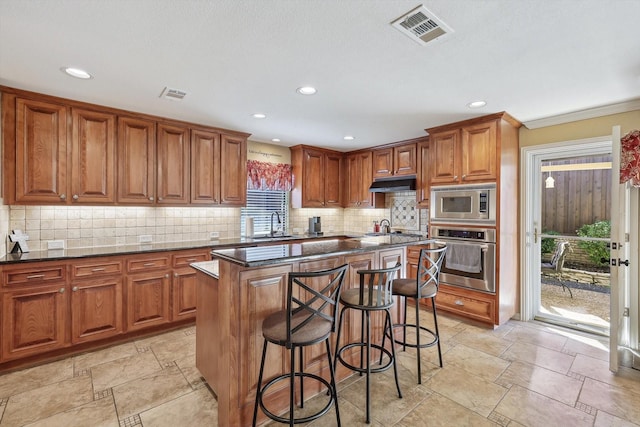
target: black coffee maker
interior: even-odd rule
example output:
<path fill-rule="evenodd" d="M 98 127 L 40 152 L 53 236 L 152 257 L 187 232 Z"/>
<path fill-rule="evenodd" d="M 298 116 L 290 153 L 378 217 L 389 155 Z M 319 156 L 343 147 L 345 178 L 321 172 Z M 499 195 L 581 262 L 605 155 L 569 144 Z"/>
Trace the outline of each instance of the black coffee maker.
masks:
<path fill-rule="evenodd" d="M 316 216 L 317 217 L 313 217 L 309 218 L 309 229 L 308 233 L 309 235 L 318 236 L 323 234 L 321 230 L 321 218 Z"/>

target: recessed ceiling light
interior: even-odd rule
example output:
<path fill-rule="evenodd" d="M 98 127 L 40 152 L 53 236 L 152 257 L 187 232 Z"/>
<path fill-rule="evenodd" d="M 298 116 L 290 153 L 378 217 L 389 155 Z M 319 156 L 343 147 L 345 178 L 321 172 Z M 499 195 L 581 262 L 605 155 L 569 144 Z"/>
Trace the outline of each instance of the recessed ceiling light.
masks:
<path fill-rule="evenodd" d="M 251 116 L 257 119 L 262 119 L 266 118 L 266 114 L 260 113 L 255 113 Z"/>
<path fill-rule="evenodd" d="M 353 140 L 356 138 L 350 135 L 346 135 L 348 136 L 344 136 L 343 139 L 349 141 Z"/>
<path fill-rule="evenodd" d="M 270 141 L 275 142 L 279 142 L 282 141 L 278 138 L 274 138 Z"/>
<path fill-rule="evenodd" d="M 302 86 L 304 87 L 300 87 L 296 90 L 297 92 L 298 93 L 304 95 L 312 95 L 316 93 L 317 91 L 314 87 L 308 86 Z"/>
<path fill-rule="evenodd" d="M 92 75 L 85 71 L 81 69 L 72 67 L 63 67 L 61 70 L 67 74 L 73 77 L 81 79 L 91 79 Z"/>
<path fill-rule="evenodd" d="M 486 101 L 474 101 L 469 103 L 466 105 L 470 108 L 480 108 L 486 106 Z"/>

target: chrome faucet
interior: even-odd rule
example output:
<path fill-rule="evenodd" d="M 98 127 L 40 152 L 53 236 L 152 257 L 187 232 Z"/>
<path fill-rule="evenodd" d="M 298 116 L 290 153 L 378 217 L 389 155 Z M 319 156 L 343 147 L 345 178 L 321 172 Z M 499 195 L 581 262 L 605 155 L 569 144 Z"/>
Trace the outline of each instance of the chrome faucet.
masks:
<path fill-rule="evenodd" d="M 380 222 L 380 231 L 385 234 L 389 234 L 391 231 L 390 225 L 390 221 L 387 219 L 382 219 Z M 386 222 L 387 225 L 382 225 Z"/>
<path fill-rule="evenodd" d="M 270 236 L 273 237 L 274 237 L 277 232 L 278 231 L 274 232 L 274 226 L 273 221 L 274 213 L 278 221 L 276 222 L 279 224 L 281 224 L 281 219 L 278 212 L 276 211 L 275 211 L 271 213 L 270 224 Z"/>

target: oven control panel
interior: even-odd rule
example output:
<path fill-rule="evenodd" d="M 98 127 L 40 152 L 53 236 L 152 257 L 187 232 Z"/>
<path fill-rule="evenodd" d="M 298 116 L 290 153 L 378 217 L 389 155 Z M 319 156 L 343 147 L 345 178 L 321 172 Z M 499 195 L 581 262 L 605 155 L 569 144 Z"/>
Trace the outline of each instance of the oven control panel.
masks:
<path fill-rule="evenodd" d="M 493 229 L 460 228 L 453 228 L 437 227 L 433 226 L 431 232 L 431 236 L 436 238 L 468 240 L 486 242 L 495 242 L 495 230 Z"/>

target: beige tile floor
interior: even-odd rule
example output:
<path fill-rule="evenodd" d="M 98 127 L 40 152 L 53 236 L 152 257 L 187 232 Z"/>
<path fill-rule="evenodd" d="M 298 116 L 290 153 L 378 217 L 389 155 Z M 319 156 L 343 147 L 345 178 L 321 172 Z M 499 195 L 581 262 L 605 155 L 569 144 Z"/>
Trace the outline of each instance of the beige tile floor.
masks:
<path fill-rule="evenodd" d="M 640 422 L 640 372 L 624 367 L 617 376 L 608 371 L 607 342 L 600 338 L 549 325 L 512 321 L 494 331 L 453 318 L 440 315 L 445 368 L 438 368 L 435 348 L 423 351 L 423 385 L 417 385 L 415 351 L 400 352 L 398 358 L 400 382 L 404 398 L 397 398 L 391 370 L 372 376 L 372 425 L 377 426 L 610 426 L 633 426 Z M 217 426 L 217 403 L 195 367 L 195 326 L 0 376 L 0 427 L 17 426 L 119 426 L 126 427 L 145 426 Z M 355 376 L 339 384 L 339 400 L 343 426 L 364 425 L 364 378 Z M 311 426 L 335 426 L 335 414 L 334 409 Z M 324 396 L 318 396 L 305 406 L 310 409 L 323 403 Z M 430 321 L 432 313 L 424 312 L 421 318 Z"/>

